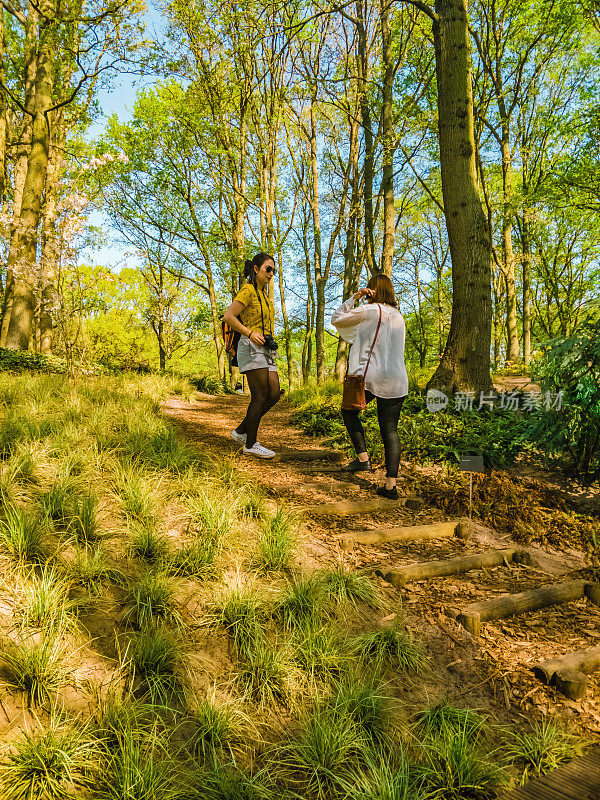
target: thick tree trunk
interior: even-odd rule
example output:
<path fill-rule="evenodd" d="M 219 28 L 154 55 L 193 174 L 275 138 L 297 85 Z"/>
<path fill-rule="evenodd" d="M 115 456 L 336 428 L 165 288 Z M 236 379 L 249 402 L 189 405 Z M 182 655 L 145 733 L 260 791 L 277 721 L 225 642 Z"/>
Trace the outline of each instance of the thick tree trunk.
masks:
<path fill-rule="evenodd" d="M 24 114 L 13 165 L 13 233 L 8 257 L 5 290 L 2 309 L 2 323 L 0 327 L 0 347 L 6 347 L 7 340 L 12 311 L 14 292 L 14 279 L 13 270 L 11 265 L 16 259 L 14 248 L 16 241 L 14 234 L 18 227 L 20 218 L 24 184 L 27 171 L 28 158 L 31 146 L 32 117 L 28 114 Z M 25 108 L 29 109 L 33 108 L 36 80 L 36 56 L 38 32 L 38 15 L 34 8 L 30 7 L 28 13 L 25 34 L 26 50 L 23 80 L 25 91 Z"/>
<path fill-rule="evenodd" d="M 395 210 L 393 176 L 394 166 L 394 155 L 393 104 L 393 88 L 394 72 L 390 23 L 390 11 L 391 3 L 387 0 L 381 0 L 381 28 L 382 50 L 383 83 L 382 92 L 382 134 L 383 156 L 381 190 L 383 194 L 383 241 L 382 248 L 381 271 L 390 278 L 392 274 L 395 237 Z"/>
<path fill-rule="evenodd" d="M 477 185 L 467 10 L 466 0 L 436 0 L 436 17 L 433 22 L 435 48 L 438 102 L 438 124 L 443 200 L 452 266 L 453 299 L 450 331 L 442 359 L 428 386 L 447 391 L 490 390 L 491 296 L 491 244 L 488 226 Z"/>

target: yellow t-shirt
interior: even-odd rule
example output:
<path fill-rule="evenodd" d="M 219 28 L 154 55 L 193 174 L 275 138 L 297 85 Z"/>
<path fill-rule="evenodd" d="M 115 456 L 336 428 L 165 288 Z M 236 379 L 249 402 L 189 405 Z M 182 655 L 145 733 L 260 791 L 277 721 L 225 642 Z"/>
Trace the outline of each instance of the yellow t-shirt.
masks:
<path fill-rule="evenodd" d="M 273 303 L 265 292 L 257 291 L 252 283 L 248 283 L 243 286 L 234 299 L 244 305 L 244 309 L 240 312 L 240 317 L 244 325 L 253 331 L 263 334 L 263 329 L 262 325 L 264 320 L 264 333 L 274 335 L 274 321 L 275 311 Z M 261 316 L 261 302 L 262 304 L 262 319 Z"/>

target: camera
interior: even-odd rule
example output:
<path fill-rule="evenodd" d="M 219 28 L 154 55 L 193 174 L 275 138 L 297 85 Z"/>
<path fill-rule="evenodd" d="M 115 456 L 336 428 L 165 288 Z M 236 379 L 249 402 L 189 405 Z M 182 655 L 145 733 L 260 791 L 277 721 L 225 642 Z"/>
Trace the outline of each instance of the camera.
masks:
<path fill-rule="evenodd" d="M 274 338 L 269 334 L 263 334 L 264 342 L 264 346 L 268 349 L 274 351 L 278 350 L 278 344 Z"/>

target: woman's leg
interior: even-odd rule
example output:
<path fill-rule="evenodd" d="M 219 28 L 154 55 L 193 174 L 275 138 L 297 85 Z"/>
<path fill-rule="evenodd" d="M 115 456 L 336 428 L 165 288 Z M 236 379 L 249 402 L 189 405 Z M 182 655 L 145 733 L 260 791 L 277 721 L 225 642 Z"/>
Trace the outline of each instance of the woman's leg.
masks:
<path fill-rule="evenodd" d="M 342 409 L 341 413 L 351 441 L 357 455 L 359 461 L 363 462 L 367 462 L 369 458 L 366 446 L 363 427 L 359 415 L 359 411 L 348 411 Z M 365 394 L 367 403 L 369 403 L 374 397 L 368 390 Z"/>
<path fill-rule="evenodd" d="M 264 413 L 263 409 L 268 401 L 269 395 L 269 373 L 267 368 L 259 368 L 261 369 L 250 370 L 243 374 L 246 374 L 251 395 L 251 400 L 247 410 L 245 418 L 235 431 L 241 434 L 246 433 L 247 437 L 246 442 L 246 447 L 249 448 L 255 444 L 260 421 Z"/>
<path fill-rule="evenodd" d="M 401 410 L 405 397 L 387 399 L 377 398 L 377 409 L 379 426 L 384 446 L 386 466 L 386 489 L 392 489 L 396 486 L 400 457 L 400 441 L 397 428 Z"/>
<path fill-rule="evenodd" d="M 279 400 L 281 395 L 279 377 L 277 371 L 269 371 L 268 376 L 268 394 L 263 411 L 263 417 Z"/>

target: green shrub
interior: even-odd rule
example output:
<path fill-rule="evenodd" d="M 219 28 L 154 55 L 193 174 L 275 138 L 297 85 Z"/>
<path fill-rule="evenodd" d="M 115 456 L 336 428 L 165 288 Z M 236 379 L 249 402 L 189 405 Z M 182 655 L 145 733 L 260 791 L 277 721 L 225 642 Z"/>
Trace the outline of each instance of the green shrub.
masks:
<path fill-rule="evenodd" d="M 542 358 L 537 370 L 541 378 L 543 392 L 562 393 L 561 409 L 555 408 L 551 398 L 548 408 L 541 408 L 531 420 L 529 435 L 540 444 L 542 450 L 548 457 L 562 459 L 584 485 L 589 485 L 600 479 L 600 314 L 589 316 L 578 325 L 572 335 L 552 340 L 546 344 Z"/>

